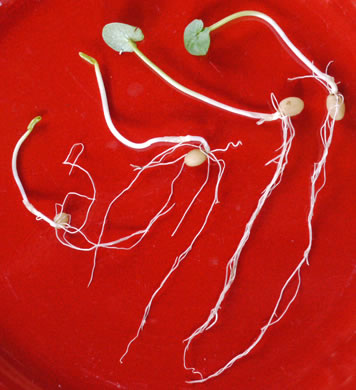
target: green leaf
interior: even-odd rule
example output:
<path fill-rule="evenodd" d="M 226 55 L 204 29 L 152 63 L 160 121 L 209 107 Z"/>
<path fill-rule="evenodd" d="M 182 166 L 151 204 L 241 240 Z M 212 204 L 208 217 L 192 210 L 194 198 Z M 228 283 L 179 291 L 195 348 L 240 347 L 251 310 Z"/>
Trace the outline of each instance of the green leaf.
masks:
<path fill-rule="evenodd" d="M 200 56 L 206 55 L 208 51 L 210 44 L 210 32 L 208 28 L 204 28 L 204 25 L 202 20 L 195 19 L 187 26 L 184 32 L 184 41 L 185 47 L 189 53 L 193 55 Z"/>
<path fill-rule="evenodd" d="M 130 41 L 136 42 L 141 41 L 145 38 L 140 28 L 132 26 L 127 24 L 119 23 L 111 23 L 104 26 L 102 34 L 105 43 L 113 49 L 121 54 L 123 52 L 132 52 L 133 50 L 132 46 L 130 43 Z"/>

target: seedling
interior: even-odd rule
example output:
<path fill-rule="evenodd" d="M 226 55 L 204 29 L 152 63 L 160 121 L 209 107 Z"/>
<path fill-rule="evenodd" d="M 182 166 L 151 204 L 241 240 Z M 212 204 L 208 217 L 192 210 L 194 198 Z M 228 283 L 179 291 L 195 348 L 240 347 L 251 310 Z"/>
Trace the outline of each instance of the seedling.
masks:
<path fill-rule="evenodd" d="M 38 220 L 43 220 L 49 224 L 52 227 L 56 229 L 61 229 L 65 227 L 68 223 L 68 219 L 62 214 L 58 214 L 54 220 L 51 219 L 38 210 L 30 203 L 27 195 L 22 183 L 19 175 L 17 166 L 18 154 L 22 145 L 31 133 L 36 125 L 42 118 L 40 116 L 36 116 L 28 125 L 27 130 L 23 135 L 18 141 L 14 149 L 12 157 L 12 170 L 14 178 L 22 197 L 23 202 L 28 211 L 34 215 L 35 215 Z"/>
<path fill-rule="evenodd" d="M 192 167 L 198 166 L 202 164 L 207 160 L 208 164 L 207 176 L 205 181 L 190 203 L 177 226 L 173 231 L 172 236 L 176 233 L 180 225 L 200 193 L 207 184 L 210 174 L 210 163 L 216 163 L 219 169 L 218 177 L 213 200 L 202 225 L 186 250 L 176 258 L 172 267 L 153 295 L 145 310 L 143 318 L 137 334 L 129 343 L 126 351 L 119 361 L 121 361 L 127 353 L 132 343 L 139 335 L 143 328 L 151 306 L 156 295 L 161 290 L 171 274 L 175 271 L 191 250 L 194 244 L 206 226 L 209 217 L 214 207 L 218 202 L 218 191 L 220 183 L 225 167 L 225 162 L 217 158 L 215 152 L 225 152 L 231 146 L 236 148 L 240 143 L 229 143 L 225 149 L 216 149 L 211 151 L 207 141 L 203 138 L 198 136 L 160 137 L 154 138 L 142 143 L 134 143 L 124 138 L 118 130 L 114 126 L 111 118 L 104 84 L 98 62 L 91 57 L 83 53 L 79 53 L 81 57 L 90 63 L 95 66 L 95 71 L 100 93 L 105 120 L 112 134 L 121 142 L 127 146 L 137 149 L 145 148 L 156 143 L 176 143 L 177 145 L 170 148 L 159 155 L 152 161 L 152 165 L 148 165 L 140 169 L 140 174 L 144 170 L 153 166 L 164 165 L 163 159 L 179 147 L 184 146 L 191 146 L 193 149 L 182 157 L 185 165 Z M 107 215 L 105 215 L 101 232 L 95 252 L 93 271 L 95 267 L 97 249 L 101 246 L 100 242 L 104 231 Z M 107 211 L 108 213 L 112 205 L 118 198 L 114 198 Z M 123 51 L 126 46 L 121 43 L 119 46 Z M 200 144 L 200 148 L 191 143 L 193 142 Z M 125 31 L 133 31 L 135 30 L 126 28 Z M 175 179 L 180 175 L 182 168 Z M 181 160 L 180 158 L 174 162 Z M 91 283 L 92 276 L 89 283 Z"/>
<path fill-rule="evenodd" d="M 216 158 L 214 151 L 211 151 L 208 143 L 203 137 L 186 135 L 187 136 L 166 136 L 153 138 L 141 143 L 135 143 L 122 136 L 122 134 L 117 130 L 112 121 L 109 108 L 105 87 L 98 62 L 93 57 L 81 52 L 78 54 L 85 60 L 94 66 L 96 76 L 102 103 L 103 112 L 108 127 L 117 140 L 129 147 L 136 149 L 143 149 L 155 144 L 169 143 L 177 144 L 157 156 L 145 167 L 139 169 L 139 176 L 145 169 L 175 163 L 183 159 L 183 164 L 190 167 L 196 167 L 208 160 L 207 178 L 200 190 L 196 193 L 172 235 L 174 235 L 183 221 L 187 213 L 192 206 L 200 192 L 203 190 L 209 178 L 210 172 L 210 162 L 218 164 L 219 172 L 215 192 L 214 205 L 218 203 L 218 189 L 225 165 L 223 161 Z M 141 35 L 140 30 L 126 25 L 120 24 L 120 34 L 115 34 L 115 30 L 110 37 L 114 37 L 118 39 L 118 43 L 113 43 L 112 46 L 120 51 L 128 51 L 127 40 L 122 37 L 129 37 L 132 39 L 138 39 Z M 104 231 L 108 213 L 114 203 L 123 192 L 111 202 L 104 218 L 101 231 L 97 245 L 95 249 L 93 268 L 91 277 L 89 283 L 90 284 L 93 278 L 93 273 L 95 268 L 97 252 L 101 245 L 101 241 Z M 183 146 L 190 146 L 192 150 L 173 162 L 166 163 L 162 161 L 174 151 Z M 125 192 L 131 187 L 129 186 L 123 191 Z M 237 148 L 239 143 L 232 145 Z M 172 183 L 172 192 L 173 190 L 173 184 L 177 176 Z M 207 213 L 210 215 L 212 209 Z M 182 167 L 178 176 L 182 171 Z"/>
<path fill-rule="evenodd" d="M 194 338 L 209 329 L 216 324 L 221 305 L 235 278 L 239 258 L 243 248 L 249 237 L 252 226 L 266 198 L 270 193 L 271 184 L 267 187 L 259 201 L 257 207 L 246 226 L 245 231 L 234 254 L 227 264 L 225 282 L 224 286 L 215 305 L 211 311 L 206 321 L 199 327 L 185 340 L 187 344 L 184 350 L 184 367 L 196 374 L 200 375 L 201 379 L 189 381 L 189 383 L 201 383 L 219 375 L 232 366 L 235 362 L 248 354 L 261 340 L 268 328 L 281 320 L 298 294 L 301 281 L 301 267 L 305 264 L 309 264 L 308 259 L 313 240 L 312 219 L 318 194 L 325 184 L 326 179 L 325 172 L 326 159 L 332 140 L 335 121 L 344 118 L 345 108 L 343 97 L 338 91 L 338 87 L 333 77 L 321 71 L 307 58 L 301 52 L 289 39 L 284 32 L 274 20 L 261 12 L 253 11 L 242 11 L 233 14 L 208 27 L 204 27 L 204 23 L 200 20 L 195 20 L 188 25 L 184 34 L 184 41 L 186 49 L 193 55 L 201 56 L 208 52 L 211 41 L 210 33 L 233 20 L 244 17 L 254 17 L 262 19 L 270 25 L 296 57 L 310 69 L 312 75 L 300 78 L 314 78 L 322 84 L 329 92 L 326 102 L 327 112 L 326 118 L 321 128 L 321 137 L 324 150 L 320 161 L 314 165 L 314 171 L 311 177 L 311 192 L 309 210 L 307 220 L 309 239 L 303 258 L 282 287 L 279 298 L 269 319 L 254 342 L 247 348 L 232 359 L 224 366 L 211 375 L 204 377 L 199 371 L 192 367 L 187 367 L 186 356 L 190 345 Z M 279 110 L 283 115 L 292 116 L 302 111 L 304 104 L 300 99 L 295 97 L 286 99 L 279 104 Z M 277 313 L 285 291 L 289 284 L 296 275 L 298 279 L 298 283 L 294 294 L 281 314 Z M 322 185 L 316 186 L 321 173 L 323 176 Z M 287 153 L 284 161 L 287 162 Z"/>

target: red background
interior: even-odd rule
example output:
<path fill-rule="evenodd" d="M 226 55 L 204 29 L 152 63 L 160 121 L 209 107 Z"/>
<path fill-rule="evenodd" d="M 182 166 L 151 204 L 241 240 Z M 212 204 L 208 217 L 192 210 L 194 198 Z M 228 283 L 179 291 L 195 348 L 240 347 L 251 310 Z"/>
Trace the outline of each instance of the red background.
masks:
<path fill-rule="evenodd" d="M 355 1 L 322 0 L 285 2 L 280 0 L 254 1 L 82 1 L 30 1 L 1 0 L 0 13 L 1 204 L 0 321 L 0 387 L 6 389 L 201 389 L 346 389 L 356 388 L 355 366 L 356 214 L 355 206 L 356 148 L 354 22 L 356 12 Z M 96 58 L 101 65 L 114 121 L 127 138 L 139 142 L 155 136 L 194 134 L 204 136 L 213 148 L 224 147 L 228 141 L 242 140 L 243 146 L 224 154 L 227 166 L 220 193 L 221 204 L 216 207 L 201 238 L 156 299 L 145 328 L 122 365 L 117 361 L 137 329 L 145 306 L 176 257 L 186 248 L 202 221 L 211 200 L 216 167 L 209 188 L 205 190 L 173 240 L 169 235 L 205 175 L 205 168 L 185 169 L 176 186 L 173 211 L 158 221 L 140 245 L 130 252 L 100 250 L 93 285 L 87 288 L 92 262 L 92 253 L 76 252 L 59 244 L 51 227 L 27 213 L 12 177 L 10 166 L 12 149 L 34 115 L 44 116 L 20 152 L 20 172 L 32 203 L 46 215 L 54 216 L 54 203 L 62 201 L 68 191 L 89 192 L 89 181 L 78 172 L 69 177 L 67 168 L 61 165 L 73 143 L 82 142 L 86 148 L 80 163 L 90 171 L 97 185 L 98 199 L 86 232 L 93 239 L 97 236 L 106 204 L 134 177 L 130 164 L 142 165 L 164 148 L 158 146 L 138 153 L 120 144 L 109 132 L 104 121 L 93 68 L 77 55 L 80 50 Z M 266 203 L 242 255 L 235 284 L 224 302 L 217 326 L 193 342 L 187 361 L 208 375 L 220 367 L 252 342 L 269 316 L 284 281 L 299 262 L 307 242 L 306 219 L 308 208 L 310 174 L 322 151 L 319 130 L 325 116 L 326 91 L 314 80 L 286 81 L 309 72 L 290 55 L 267 26 L 257 21 L 238 21 L 213 33 L 208 57 L 191 57 L 184 49 L 182 37 L 185 26 L 195 18 L 203 19 L 207 26 L 232 13 L 244 9 L 260 10 L 276 20 L 299 49 L 323 71 L 330 60 L 335 60 L 329 71 L 338 80 L 346 101 L 346 118 L 337 124 L 327 163 L 327 183 L 318 200 L 314 220 L 315 237 L 309 267 L 303 268 L 300 294 L 284 319 L 271 329 L 252 353 L 221 376 L 202 385 L 187 385 L 184 380 L 195 379 L 182 366 L 183 339 L 205 320 L 222 287 L 226 264 L 234 251 L 262 190 L 272 178 L 274 167 L 263 165 L 275 156 L 282 139 L 279 122 L 256 126 L 254 121 L 215 109 L 176 92 L 148 69 L 134 54 L 118 55 L 103 43 L 100 32 L 106 23 L 118 21 L 139 26 L 146 36 L 138 47 L 175 79 L 191 88 L 226 103 L 251 110 L 271 112 L 270 93 L 274 92 L 279 100 L 289 96 L 300 96 L 305 102 L 305 111 L 294 120 L 296 135 L 283 180 Z M 114 207 L 105 237 L 109 239 L 142 228 L 165 199 L 178 166 L 147 171 L 131 192 Z M 85 201 L 72 204 L 73 218 L 85 208 Z"/>

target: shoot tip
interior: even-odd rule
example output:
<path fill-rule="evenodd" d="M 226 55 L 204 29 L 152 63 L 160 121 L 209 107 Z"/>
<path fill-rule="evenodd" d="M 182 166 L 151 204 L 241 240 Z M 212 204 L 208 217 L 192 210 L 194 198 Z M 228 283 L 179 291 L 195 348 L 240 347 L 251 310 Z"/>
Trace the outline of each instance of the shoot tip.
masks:
<path fill-rule="evenodd" d="M 82 52 L 79 52 L 79 56 L 83 59 L 95 66 L 96 65 L 98 64 L 97 60 L 90 56 Z"/>
<path fill-rule="evenodd" d="M 27 128 L 28 131 L 31 132 L 35 126 L 42 118 L 41 116 L 36 116 L 36 117 L 32 119 Z"/>

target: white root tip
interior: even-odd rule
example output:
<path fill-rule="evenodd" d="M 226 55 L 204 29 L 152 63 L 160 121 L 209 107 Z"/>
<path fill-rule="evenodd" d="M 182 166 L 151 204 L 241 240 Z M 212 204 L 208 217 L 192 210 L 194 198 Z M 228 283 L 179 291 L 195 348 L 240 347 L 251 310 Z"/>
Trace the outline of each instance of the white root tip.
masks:
<path fill-rule="evenodd" d="M 345 115 L 345 104 L 342 97 L 339 95 L 334 94 L 330 94 L 327 98 L 326 102 L 326 106 L 329 114 L 331 118 L 337 121 L 343 119 Z"/>
<path fill-rule="evenodd" d="M 282 115 L 290 117 L 296 116 L 302 112 L 304 108 L 304 104 L 303 100 L 297 97 L 290 97 L 283 99 L 279 104 L 279 111 L 280 111 Z"/>
<path fill-rule="evenodd" d="M 204 163 L 207 159 L 207 158 L 206 154 L 199 149 L 194 149 L 189 152 L 186 155 L 184 159 L 184 162 L 187 166 L 194 167 L 198 166 Z"/>

